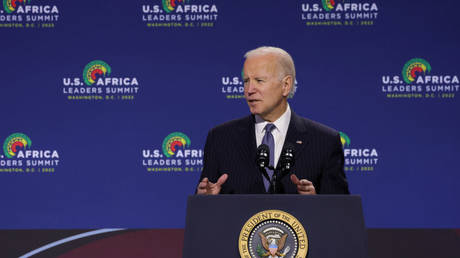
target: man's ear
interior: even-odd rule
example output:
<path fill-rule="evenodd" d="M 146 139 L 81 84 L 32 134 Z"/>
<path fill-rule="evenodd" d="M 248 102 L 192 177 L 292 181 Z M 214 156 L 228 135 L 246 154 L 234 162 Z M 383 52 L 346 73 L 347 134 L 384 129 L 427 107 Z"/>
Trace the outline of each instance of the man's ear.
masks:
<path fill-rule="evenodd" d="M 282 92 L 284 97 L 287 97 L 289 94 L 293 86 L 293 79 L 291 75 L 286 75 L 282 80 Z"/>

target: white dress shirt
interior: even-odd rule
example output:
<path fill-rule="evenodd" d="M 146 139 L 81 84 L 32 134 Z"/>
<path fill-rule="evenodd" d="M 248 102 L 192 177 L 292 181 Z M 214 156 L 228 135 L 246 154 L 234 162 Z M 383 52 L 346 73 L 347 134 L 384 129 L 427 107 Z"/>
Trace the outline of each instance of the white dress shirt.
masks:
<path fill-rule="evenodd" d="M 272 123 L 277 127 L 271 131 L 274 138 L 274 146 L 275 150 L 274 154 L 274 167 L 276 167 L 278 161 L 284 144 L 291 117 L 291 112 L 290 108 L 288 104 L 285 112 L 275 121 Z M 256 119 L 255 128 L 256 142 L 258 147 L 262 142 L 262 140 L 265 134 L 265 127 L 269 122 L 265 121 L 259 116 L 255 114 L 255 121 Z"/>

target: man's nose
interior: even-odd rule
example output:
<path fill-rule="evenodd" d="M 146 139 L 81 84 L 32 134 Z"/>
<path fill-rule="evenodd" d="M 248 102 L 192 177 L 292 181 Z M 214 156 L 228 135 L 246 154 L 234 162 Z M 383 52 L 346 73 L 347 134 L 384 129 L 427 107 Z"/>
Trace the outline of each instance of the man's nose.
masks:
<path fill-rule="evenodd" d="M 248 93 L 250 94 L 255 93 L 255 85 L 252 80 L 248 80 L 246 84 L 247 90 Z"/>

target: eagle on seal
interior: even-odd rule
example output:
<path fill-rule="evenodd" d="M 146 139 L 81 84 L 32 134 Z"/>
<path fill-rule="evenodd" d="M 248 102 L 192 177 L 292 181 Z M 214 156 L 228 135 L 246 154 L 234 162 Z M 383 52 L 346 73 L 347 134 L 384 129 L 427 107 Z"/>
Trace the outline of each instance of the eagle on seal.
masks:
<path fill-rule="evenodd" d="M 262 255 L 265 257 L 269 256 L 274 257 L 282 257 L 285 255 L 280 252 L 284 247 L 288 234 L 284 234 L 279 240 L 277 244 L 276 239 L 270 239 L 270 240 L 265 237 L 265 235 L 259 232 L 259 235 L 262 241 L 263 248 L 268 251 Z"/>

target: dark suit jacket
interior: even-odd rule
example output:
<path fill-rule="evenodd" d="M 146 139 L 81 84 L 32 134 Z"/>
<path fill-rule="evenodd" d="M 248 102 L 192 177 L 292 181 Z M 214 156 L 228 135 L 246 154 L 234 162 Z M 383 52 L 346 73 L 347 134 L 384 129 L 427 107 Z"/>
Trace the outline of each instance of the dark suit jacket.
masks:
<path fill-rule="evenodd" d="M 227 173 L 229 177 L 222 187 L 221 194 L 259 194 L 266 193 L 263 182 L 262 175 L 256 163 L 257 148 L 255 134 L 255 117 L 251 115 L 246 117 L 225 123 L 214 128 L 209 132 L 204 149 L 204 167 L 200 180 L 206 176 L 211 182 L 215 182 L 222 174 Z M 344 159 L 342 146 L 338 132 L 321 124 L 299 116 L 291 111 L 291 118 L 284 144 L 288 142 L 295 146 L 295 164 L 291 171 L 300 179 L 307 179 L 313 183 L 318 194 L 349 194 L 348 186 L 343 169 Z M 283 193 L 297 193 L 296 187 L 291 181 L 289 176 L 285 176 L 281 181 L 281 188 Z"/>

